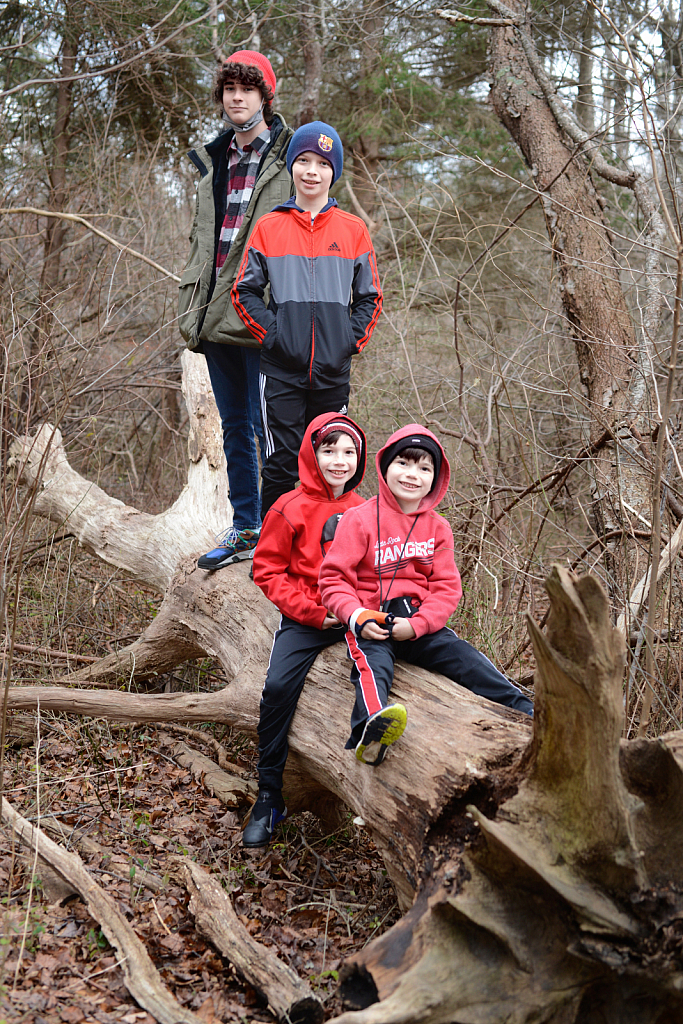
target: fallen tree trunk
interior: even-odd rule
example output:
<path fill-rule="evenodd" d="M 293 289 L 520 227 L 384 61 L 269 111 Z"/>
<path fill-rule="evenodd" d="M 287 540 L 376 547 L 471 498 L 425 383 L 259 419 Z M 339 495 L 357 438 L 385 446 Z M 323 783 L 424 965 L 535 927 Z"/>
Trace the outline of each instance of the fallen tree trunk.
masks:
<path fill-rule="evenodd" d="M 144 513 L 108 495 L 98 486 L 80 475 L 69 465 L 60 430 L 45 423 L 34 436 L 21 438 L 11 444 L 9 466 L 18 473 L 21 482 L 37 488 L 34 512 L 69 530 L 87 550 L 111 564 L 127 569 L 163 594 L 181 558 L 193 552 L 207 550 L 217 533 L 230 526 L 231 518 L 221 430 L 204 357 L 185 351 L 181 357 L 183 367 L 182 388 L 189 419 L 188 453 L 189 463 L 187 483 L 171 507 L 158 515 Z"/>
<path fill-rule="evenodd" d="M 255 803 L 258 790 L 257 784 L 253 781 L 246 780 L 237 775 L 227 773 L 208 757 L 194 750 L 181 740 L 172 745 L 172 754 L 176 763 L 189 769 L 196 780 L 201 782 L 208 791 L 228 807 L 235 807 L 248 803 Z M 162 740 L 168 741 L 170 737 L 162 735 Z"/>
<path fill-rule="evenodd" d="M 182 866 L 186 885 L 190 894 L 189 908 L 195 919 L 197 928 L 239 971 L 254 988 L 264 996 L 278 1020 L 290 1024 L 322 1024 L 324 1013 L 322 1004 L 309 987 L 290 967 L 280 960 L 262 944 L 254 940 L 235 913 L 230 899 L 215 876 L 211 876 L 199 865 L 183 857 Z"/>
<path fill-rule="evenodd" d="M 369 770 L 344 749 L 354 697 L 343 643 L 318 656 L 305 687 L 289 734 L 290 754 L 285 775 L 285 796 L 290 810 L 310 809 L 331 823 L 337 823 L 347 807 L 362 817 L 382 852 L 403 909 L 411 906 L 422 861 L 425 831 L 455 794 L 465 794 L 480 780 L 488 788 L 499 764 L 519 758 L 529 741 L 531 726 L 526 716 L 491 703 L 443 678 L 413 667 L 398 666 L 393 693 L 409 707 L 409 723 L 400 744 L 379 771 Z M 35 687 L 9 688 L 8 709 L 26 710 L 40 703 L 41 710 L 62 711 L 133 722 L 224 722 L 254 736 L 258 721 L 259 701 L 278 613 L 249 579 L 246 563 L 220 573 L 184 570 L 175 577 L 160 610 L 144 635 L 131 647 L 145 648 L 147 635 L 153 632 L 155 648 L 168 654 L 179 631 L 202 653 L 219 659 L 230 684 L 216 693 L 139 695 L 111 690 Z M 134 670 L 135 658 L 131 655 L 123 676 Z M 66 681 L 80 678 L 77 672 Z"/>
<path fill-rule="evenodd" d="M 290 809 L 308 808 L 333 821 L 347 808 L 362 817 L 383 855 L 405 917 L 346 966 L 342 992 L 351 1009 L 336 1024 L 542 1024 L 672 1024 L 683 1019 L 683 733 L 621 744 L 624 637 L 611 627 L 607 598 L 597 582 L 556 569 L 548 582 L 552 608 L 546 637 L 530 625 L 537 659 L 535 724 L 524 716 L 485 701 L 445 679 L 408 666 L 397 666 L 394 693 L 409 709 L 409 727 L 381 766 L 371 770 L 343 749 L 354 696 L 341 644 L 323 653 L 315 662 L 292 724 L 285 793 Z M 125 721 L 222 721 L 253 734 L 257 725 L 259 699 L 278 614 L 249 580 L 245 564 L 214 574 L 203 573 L 188 558 L 171 571 L 161 611 L 138 641 L 111 657 L 65 678 L 65 682 L 146 678 L 189 657 L 210 656 L 219 659 L 229 684 L 217 693 L 142 695 L 108 690 L 32 687 L 9 689 L 9 708 L 69 711 Z M 128 548 L 129 510 L 110 508 L 104 558 L 132 567 Z M 97 535 L 81 517 L 89 484 L 69 478 L 80 498 L 68 515 L 70 528 L 96 551 Z M 50 515 L 59 504 L 57 476 L 44 513 Z M 149 562 L 142 560 L 140 574 L 149 578 Z"/>
<path fill-rule="evenodd" d="M 666 1024 L 683 1019 L 683 731 L 654 740 L 620 741 L 623 717 L 621 687 L 625 658 L 624 637 L 611 626 L 607 598 L 597 581 L 556 568 L 548 582 L 552 607 L 547 637 L 530 623 L 538 666 L 534 730 L 520 715 L 489 703 L 439 677 L 399 666 L 395 692 L 409 707 L 409 728 L 378 770 L 360 764 L 341 748 L 353 695 L 341 682 L 348 668 L 339 651 L 329 651 L 314 665 L 291 730 L 293 759 L 300 774 L 293 795 L 316 811 L 314 792 L 330 794 L 362 816 L 385 857 L 404 909 L 404 918 L 344 967 L 341 992 L 351 1009 L 336 1024 L 425 1024 L 517 1022 Z M 28 708 L 40 697 L 41 709 L 70 710 L 132 720 L 212 718 L 254 730 L 260 680 L 269 648 L 264 641 L 258 675 L 255 652 L 234 681 L 217 694 L 141 696 L 123 693 L 23 688 L 9 690 L 10 706 Z M 223 573 L 215 587 L 236 602 L 240 589 L 259 601 L 238 573 Z M 328 711 L 346 704 L 337 722 Z"/>

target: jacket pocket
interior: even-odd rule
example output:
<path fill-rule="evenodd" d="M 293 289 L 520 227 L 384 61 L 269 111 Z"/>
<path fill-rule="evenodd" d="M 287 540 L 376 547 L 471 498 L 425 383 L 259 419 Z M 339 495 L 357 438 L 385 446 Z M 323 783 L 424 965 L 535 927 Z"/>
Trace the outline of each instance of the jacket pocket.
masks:
<path fill-rule="evenodd" d="M 346 324 L 348 341 L 348 354 L 352 356 L 357 354 L 357 345 L 352 326 L 350 319 L 346 319 L 345 324 Z"/>
<path fill-rule="evenodd" d="M 316 337 L 314 363 L 315 372 L 327 378 L 342 377 L 349 372 L 351 357 L 356 352 L 355 343 L 348 315 L 343 310 L 338 314 L 330 315 L 330 308 L 319 309 L 316 321 Z"/>
<path fill-rule="evenodd" d="M 268 339 L 268 345 L 267 349 L 271 358 L 287 369 L 300 371 L 307 370 L 310 361 L 311 343 L 311 325 L 297 303 L 288 303 L 283 306 L 278 307 L 276 314 L 276 325 L 273 340 Z"/>
<path fill-rule="evenodd" d="M 179 285 L 178 308 L 178 326 L 183 339 L 192 347 L 196 347 L 196 332 L 192 330 L 196 326 L 200 307 L 200 295 L 202 288 L 201 277 L 207 263 L 200 263 L 186 268 L 182 273 Z"/>

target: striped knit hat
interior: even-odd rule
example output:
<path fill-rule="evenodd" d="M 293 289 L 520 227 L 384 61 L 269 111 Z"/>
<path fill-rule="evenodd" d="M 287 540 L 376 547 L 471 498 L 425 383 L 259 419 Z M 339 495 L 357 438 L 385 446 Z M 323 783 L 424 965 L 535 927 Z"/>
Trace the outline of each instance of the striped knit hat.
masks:
<path fill-rule="evenodd" d="M 333 421 L 324 424 L 312 437 L 314 451 L 318 451 L 317 450 L 331 433 L 339 431 L 351 437 L 355 447 L 357 456 L 360 459 L 363 447 L 363 440 L 361 434 L 347 421 Z"/>

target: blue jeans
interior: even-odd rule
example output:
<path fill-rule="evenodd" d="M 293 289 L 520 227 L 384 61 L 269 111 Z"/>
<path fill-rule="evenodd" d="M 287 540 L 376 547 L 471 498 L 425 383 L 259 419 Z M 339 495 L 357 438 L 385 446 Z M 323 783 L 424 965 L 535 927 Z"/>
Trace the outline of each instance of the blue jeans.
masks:
<path fill-rule="evenodd" d="M 238 530 L 259 528 L 261 524 L 260 512 L 259 467 L 255 439 L 257 437 L 262 455 L 265 451 L 260 411 L 259 380 L 260 349 L 243 346 L 203 342 L 203 350 L 206 358 L 213 391 L 222 424 L 224 450 L 227 464 L 230 498 L 233 509 L 233 526 Z"/>

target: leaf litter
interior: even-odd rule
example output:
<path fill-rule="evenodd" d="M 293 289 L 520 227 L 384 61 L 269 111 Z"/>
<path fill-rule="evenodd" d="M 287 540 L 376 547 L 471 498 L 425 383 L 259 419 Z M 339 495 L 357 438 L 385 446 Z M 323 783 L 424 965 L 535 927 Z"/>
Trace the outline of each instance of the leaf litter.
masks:
<path fill-rule="evenodd" d="M 94 879 L 110 894 L 147 949 L 164 982 L 178 1001 L 207 1023 L 274 1021 L 261 998 L 196 930 L 177 859 L 187 855 L 219 877 L 247 931 L 305 978 L 324 1002 L 327 1017 L 341 1012 L 335 984 L 341 962 L 395 922 L 400 914 L 381 857 L 366 832 L 349 817 L 333 835 L 312 814 L 300 813 L 285 822 L 269 851 L 243 851 L 240 831 L 249 808 L 228 809 L 171 756 L 175 740 L 165 734 L 169 726 L 118 727 L 104 722 L 42 715 L 39 759 L 34 746 L 5 752 L 5 795 L 19 812 L 68 848 L 77 850 Z M 100 929 L 78 898 L 59 891 L 39 863 L 33 874 L 33 856 L 16 847 L 6 829 L 0 837 L 0 889 L 3 893 L 0 1006 L 7 1024 L 78 1024 L 82 1022 L 152 1024 L 153 1017 L 138 1007 L 124 986 L 122 970 Z M 245 775 L 255 777 L 256 745 L 245 736 L 208 725 L 188 738 L 189 746 L 214 760 L 219 746 Z"/>

